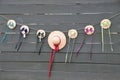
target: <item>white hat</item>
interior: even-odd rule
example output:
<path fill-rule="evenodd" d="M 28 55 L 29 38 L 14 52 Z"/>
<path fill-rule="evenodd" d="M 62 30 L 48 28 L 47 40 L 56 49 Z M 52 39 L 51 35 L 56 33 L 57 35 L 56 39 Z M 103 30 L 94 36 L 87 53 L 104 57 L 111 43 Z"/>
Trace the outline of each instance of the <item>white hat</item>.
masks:
<path fill-rule="evenodd" d="M 7 25 L 9 29 L 14 29 L 16 26 L 16 21 L 14 20 L 8 20 Z"/>
<path fill-rule="evenodd" d="M 93 34 L 95 30 L 93 26 L 91 25 L 87 25 L 84 29 L 85 34 L 90 35 L 92 35 Z"/>
<path fill-rule="evenodd" d="M 66 37 L 63 32 L 59 31 L 54 31 L 50 33 L 48 37 L 48 42 L 49 46 L 53 49 L 55 49 L 55 48 L 56 43 L 59 47 L 59 49 L 62 49 L 66 44 Z"/>
<path fill-rule="evenodd" d="M 71 37 L 73 39 L 77 37 L 78 35 L 78 34 L 77 30 L 73 29 L 71 29 L 68 31 L 68 35 L 70 39 Z"/>
<path fill-rule="evenodd" d="M 44 30 L 40 29 L 39 29 L 36 34 L 38 38 L 42 39 L 43 38 L 44 38 L 46 34 Z"/>
<path fill-rule="evenodd" d="M 24 39 L 29 32 L 30 31 L 28 26 L 24 25 L 23 24 L 20 28 L 20 30 L 23 36 Z"/>
<path fill-rule="evenodd" d="M 103 19 L 100 24 L 100 25 L 103 29 L 107 29 L 110 28 L 111 24 L 111 21 L 108 19 Z"/>

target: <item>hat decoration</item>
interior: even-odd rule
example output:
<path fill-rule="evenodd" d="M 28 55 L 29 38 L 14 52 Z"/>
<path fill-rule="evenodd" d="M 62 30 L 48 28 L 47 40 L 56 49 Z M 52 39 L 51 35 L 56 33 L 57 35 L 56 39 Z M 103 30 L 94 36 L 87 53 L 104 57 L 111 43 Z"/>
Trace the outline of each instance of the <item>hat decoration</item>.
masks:
<path fill-rule="evenodd" d="M 8 20 L 7 25 L 9 29 L 14 29 L 16 26 L 16 21 L 14 20 Z"/>
<path fill-rule="evenodd" d="M 25 39 L 30 30 L 29 31 L 29 27 L 25 25 L 22 25 L 20 28 L 20 32 L 18 42 L 16 45 L 15 50 L 16 48 L 18 52 L 22 44 L 23 40 L 24 39 Z"/>
<path fill-rule="evenodd" d="M 8 21 L 6 25 L 7 25 L 7 27 L 5 27 L 5 32 L 8 32 L 8 28 L 12 30 L 16 27 L 16 21 L 15 20 L 8 20 Z M 7 34 L 6 33 L 3 36 L 1 41 L 4 42 L 6 40 Z M 7 28 L 7 27 L 9 27 Z"/>
<path fill-rule="evenodd" d="M 92 35 L 93 34 L 95 30 L 93 26 L 91 25 L 87 25 L 84 29 L 85 34 L 90 35 Z"/>
<path fill-rule="evenodd" d="M 111 25 L 111 21 L 108 19 L 103 19 L 100 23 L 101 28 L 101 32 L 102 42 L 102 52 L 104 52 L 104 30 L 108 30 L 109 37 L 110 43 L 111 51 L 113 51 L 113 49 L 111 37 L 111 33 L 110 29 Z"/>
<path fill-rule="evenodd" d="M 77 56 L 83 47 L 85 43 L 86 39 L 86 37 L 87 35 L 91 37 L 91 38 L 90 41 L 91 39 L 91 43 L 90 54 L 91 52 L 90 58 L 91 60 L 92 54 L 92 46 L 93 48 L 92 43 L 93 38 L 92 35 L 94 34 L 95 30 L 93 26 L 94 25 L 87 25 L 84 29 L 84 37 L 82 42 L 78 48 L 77 49 L 77 53 L 76 54 Z"/>
<path fill-rule="evenodd" d="M 74 48 L 75 38 L 77 38 L 78 34 L 77 30 L 73 29 L 70 29 L 68 32 L 68 36 L 69 38 L 68 43 L 68 47 L 65 59 L 65 63 L 67 63 L 68 62 L 69 50 L 70 50 L 70 56 L 69 61 L 70 63 L 72 58 Z M 72 46 L 71 49 L 70 48 L 70 46 Z"/>
<path fill-rule="evenodd" d="M 66 38 L 63 32 L 59 31 L 54 31 L 50 33 L 48 39 L 48 43 L 49 45 L 52 49 L 50 54 L 50 58 L 48 70 L 48 76 L 50 79 L 51 73 L 52 65 L 54 61 L 55 54 L 66 45 Z M 5 27 L 5 31 L 0 33 L 4 33 L 4 34 L 1 41 L 2 41 L 2 42 L 6 40 L 6 36 L 11 32 L 7 33 L 9 27 L 10 31 L 11 30 L 15 29 L 17 24 L 22 25 L 20 28 L 20 32 L 19 36 L 18 43 L 17 42 L 15 49 L 16 47 L 17 51 L 19 50 L 22 44 L 23 39 L 26 39 L 27 34 L 29 34 L 29 27 L 25 25 L 23 25 L 20 23 L 16 23 L 16 21 L 14 20 L 9 19 L 11 20 L 9 20 L 6 16 L 2 15 L 1 16 L 1 17 L 8 21 L 5 25 L 8 27 Z M 109 40 L 111 51 L 113 51 L 113 47 L 112 43 L 111 34 L 110 28 L 112 24 L 110 20 L 111 19 L 115 18 L 115 17 L 120 15 L 120 12 L 119 12 L 114 15 L 113 15 L 107 19 L 103 19 L 100 23 L 101 29 L 101 33 L 102 41 L 101 39 L 102 45 L 101 43 L 102 47 L 102 52 L 104 52 L 104 30 L 108 30 L 109 38 Z M 72 54 L 74 52 L 72 52 L 74 48 L 75 38 L 77 38 L 78 34 L 77 31 L 81 29 L 79 27 L 78 29 L 74 30 L 76 29 L 70 29 L 68 32 L 69 42 L 68 40 L 69 45 L 68 43 L 68 48 L 67 50 L 65 62 L 69 61 L 68 60 L 68 56 L 70 51 L 70 55 L 69 62 L 71 62 Z M 84 28 L 84 37 L 76 52 L 77 52 L 76 55 L 78 55 L 78 54 L 84 45 L 86 40 L 86 37 L 89 36 L 90 36 L 91 40 L 91 46 L 90 51 L 92 54 L 92 46 L 93 48 L 92 43 L 93 38 L 92 35 L 94 34 L 95 30 L 93 26 L 91 25 L 89 25 Z M 44 36 L 45 38 L 45 31 L 40 29 L 40 30 L 37 31 L 36 36 L 37 36 L 36 45 L 39 43 L 41 43 L 39 50 L 39 54 L 40 54 L 43 43 L 43 41 L 42 43 Z M 29 25 L 38 25 L 40 24 L 34 23 L 29 23 Z M 32 28 L 31 29 L 36 31 L 36 29 Z M 116 32 L 116 34 L 119 34 L 119 32 Z M 69 46 L 74 45 L 71 47 Z M 91 59 L 91 54 L 90 57 Z M 64 32 L 66 32 L 65 30 Z M 72 45 L 71 43 L 72 41 Z M 70 49 L 71 48 L 73 49 Z"/>
<path fill-rule="evenodd" d="M 39 29 L 36 34 L 37 38 L 36 36 L 36 51 L 39 46 L 39 52 L 38 50 L 39 54 L 40 55 L 43 44 L 42 40 L 43 41 L 42 39 L 45 37 L 46 33 L 44 30 L 40 29 Z"/>
<path fill-rule="evenodd" d="M 103 29 L 109 29 L 111 26 L 111 21 L 108 19 L 104 19 L 100 22 L 102 23 L 100 24 Z"/>
<path fill-rule="evenodd" d="M 54 61 L 55 54 L 61 49 L 64 48 L 65 44 L 66 46 L 66 38 L 63 32 L 59 31 L 54 31 L 50 33 L 48 37 L 48 43 L 52 50 L 50 54 L 50 57 L 48 71 L 48 76 L 50 79 L 51 73 L 52 65 Z"/>

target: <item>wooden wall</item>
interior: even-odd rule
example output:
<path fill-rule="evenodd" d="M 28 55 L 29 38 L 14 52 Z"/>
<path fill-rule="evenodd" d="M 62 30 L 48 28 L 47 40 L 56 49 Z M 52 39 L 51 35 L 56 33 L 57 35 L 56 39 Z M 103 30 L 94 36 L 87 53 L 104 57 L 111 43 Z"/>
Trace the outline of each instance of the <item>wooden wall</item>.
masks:
<path fill-rule="evenodd" d="M 18 39 L 18 35 L 17 33 L 19 30 L 20 25 L 19 24 L 15 30 L 8 30 L 11 34 L 7 33 L 7 39 L 3 42 L 0 43 L 0 80 L 48 80 L 47 74 L 49 57 L 50 55 L 50 49 L 47 42 L 47 37 L 50 32 L 56 30 L 66 31 L 72 28 L 79 29 L 83 29 L 85 25 L 91 24 L 93 25 L 100 22 L 101 20 L 105 18 L 109 18 L 116 14 L 120 12 L 120 1 L 118 0 L 0 0 L 0 14 L 8 18 L 9 19 L 13 19 L 17 21 L 19 23 L 27 25 L 31 28 L 38 29 L 43 29 L 47 31 L 47 35 L 45 39 L 44 38 L 44 43 L 42 49 L 41 55 L 38 55 L 38 53 L 34 53 L 36 42 L 35 30 L 30 30 L 30 34 L 28 36 L 23 42 L 23 44 L 19 52 L 17 52 L 14 48 L 16 44 Z M 107 30 L 103 31 L 105 32 L 104 37 L 105 35 L 105 51 L 101 53 L 101 37 L 100 26 L 98 25 L 95 26 L 96 31 L 94 35 L 93 36 L 93 47 L 92 58 L 90 61 L 90 37 L 88 36 L 84 46 L 81 51 L 79 56 L 76 58 L 74 54 L 71 63 L 64 63 L 67 46 L 58 53 L 56 54 L 52 72 L 51 80 L 118 80 L 120 77 L 120 22 L 120 16 L 117 16 L 111 19 L 112 23 L 111 32 L 112 38 L 112 42 L 114 50 L 115 51 L 111 52 L 110 47 L 109 41 L 108 32 Z M 76 40 L 75 45 L 73 53 L 75 53 L 76 48 L 78 47 L 83 39 L 83 32 L 84 31 L 78 30 L 79 34 L 78 38 Z M 8 22 L 1 15 L 0 19 L 0 32 L 5 32 L 6 22 Z M 3 34 L 1 34 L 0 39 L 2 39 Z M 67 32 L 65 32 L 67 38 L 68 40 L 67 33 Z"/>

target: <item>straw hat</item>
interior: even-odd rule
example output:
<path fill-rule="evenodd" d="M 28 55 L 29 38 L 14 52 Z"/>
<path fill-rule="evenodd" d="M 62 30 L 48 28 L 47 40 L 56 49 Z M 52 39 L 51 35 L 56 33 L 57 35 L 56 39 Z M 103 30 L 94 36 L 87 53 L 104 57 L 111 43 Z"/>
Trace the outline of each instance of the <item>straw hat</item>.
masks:
<path fill-rule="evenodd" d="M 26 36 L 30 31 L 29 27 L 25 25 L 22 25 L 20 28 L 20 30 L 23 36 L 23 38 L 26 38 Z"/>
<path fill-rule="evenodd" d="M 66 44 L 66 37 L 64 33 L 60 31 L 54 31 L 50 33 L 48 37 L 48 42 L 49 46 L 53 49 L 55 49 L 55 45 L 58 45 L 59 49 L 59 50 L 63 48 Z"/>
<path fill-rule="evenodd" d="M 70 29 L 68 32 L 68 34 L 69 38 L 73 38 L 71 39 L 77 38 L 78 34 L 77 30 L 73 29 Z"/>
<path fill-rule="evenodd" d="M 16 21 L 14 20 L 8 20 L 7 25 L 9 29 L 14 29 L 16 26 Z"/>
<path fill-rule="evenodd" d="M 110 28 L 111 24 L 111 21 L 108 19 L 103 19 L 100 24 L 100 25 L 103 29 L 107 29 Z"/>
<path fill-rule="evenodd" d="M 85 34 L 90 35 L 92 35 L 93 34 L 95 30 L 93 26 L 91 25 L 87 25 L 84 29 Z"/>
<path fill-rule="evenodd" d="M 39 29 L 36 34 L 38 37 L 39 38 L 44 38 L 46 34 L 46 32 L 44 30 L 40 29 Z"/>

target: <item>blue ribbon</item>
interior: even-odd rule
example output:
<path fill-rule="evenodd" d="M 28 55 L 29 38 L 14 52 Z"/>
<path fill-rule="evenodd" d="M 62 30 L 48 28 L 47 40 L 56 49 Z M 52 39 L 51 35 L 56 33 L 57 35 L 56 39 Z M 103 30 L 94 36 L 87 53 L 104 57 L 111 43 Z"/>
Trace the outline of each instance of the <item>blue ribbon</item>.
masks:
<path fill-rule="evenodd" d="M 8 28 L 6 26 L 5 28 L 5 33 L 2 37 L 1 41 L 2 43 L 6 42 L 7 38 L 7 36 L 6 32 L 8 32 Z"/>
<path fill-rule="evenodd" d="M 22 33 L 20 32 L 18 40 L 18 42 L 15 47 L 15 48 L 18 52 L 22 44 L 23 40 Z"/>

